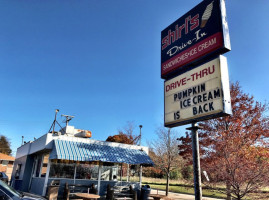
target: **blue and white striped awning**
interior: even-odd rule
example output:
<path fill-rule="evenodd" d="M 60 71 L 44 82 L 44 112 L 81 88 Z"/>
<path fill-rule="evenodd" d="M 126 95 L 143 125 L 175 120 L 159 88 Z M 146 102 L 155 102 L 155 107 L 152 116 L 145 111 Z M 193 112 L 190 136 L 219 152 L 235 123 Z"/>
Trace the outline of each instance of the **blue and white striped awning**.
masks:
<path fill-rule="evenodd" d="M 136 149 L 124 148 L 117 146 L 113 146 L 104 144 L 96 143 L 87 143 L 71 141 L 63 140 L 54 140 L 54 147 L 50 155 L 50 159 L 58 159 L 78 161 L 96 161 L 116 163 L 138 164 L 147 165 L 153 165 L 152 161 L 145 151 Z"/>

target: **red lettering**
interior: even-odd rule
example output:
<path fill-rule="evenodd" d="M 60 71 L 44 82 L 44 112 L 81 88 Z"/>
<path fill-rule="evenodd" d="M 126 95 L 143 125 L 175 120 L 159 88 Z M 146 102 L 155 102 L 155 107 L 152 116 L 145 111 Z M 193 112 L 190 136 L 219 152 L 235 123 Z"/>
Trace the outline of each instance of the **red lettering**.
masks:
<path fill-rule="evenodd" d="M 169 45 L 174 42 L 175 42 L 175 33 L 173 30 L 171 33 L 171 30 L 169 30 L 168 35 L 168 45 Z M 172 43 L 171 41 L 172 39 Z"/>
<path fill-rule="evenodd" d="M 162 41 L 163 47 L 162 45 L 162 50 L 164 50 L 168 45 L 168 36 L 167 36 L 163 38 Z"/>
<path fill-rule="evenodd" d="M 211 71 L 209 66 L 208 70 L 209 74 L 213 74 L 215 71 L 215 66 L 213 64 L 212 69 L 212 71 Z"/>
<path fill-rule="evenodd" d="M 188 34 L 188 22 L 191 17 L 192 16 L 187 16 L 189 17 L 185 18 L 185 34 Z"/>
<path fill-rule="evenodd" d="M 185 85 L 186 83 L 186 77 L 180 80 L 182 80 L 182 85 Z"/>
<path fill-rule="evenodd" d="M 213 74 L 215 71 L 215 67 L 213 64 L 212 69 L 210 69 L 210 67 L 204 69 L 199 72 L 194 73 L 191 75 L 192 79 L 192 81 L 197 80 L 199 78 L 201 78 L 210 74 Z"/>
<path fill-rule="evenodd" d="M 181 38 L 182 34 L 181 35 L 182 30 L 186 27 L 185 26 L 184 24 L 180 26 L 178 30 L 178 38 Z"/>
<path fill-rule="evenodd" d="M 166 91 L 167 93 L 170 89 L 170 86 L 168 84 L 166 87 Z"/>
<path fill-rule="evenodd" d="M 206 76 L 207 74 L 208 76 L 207 69 L 203 69 L 202 72 L 202 77 Z"/>
<path fill-rule="evenodd" d="M 167 92 L 173 89 L 177 89 L 176 88 L 186 84 L 187 80 L 185 76 L 184 78 L 180 79 L 180 80 L 170 84 L 171 85 L 166 85 L 165 90 L 166 88 L 166 92 Z"/>
<path fill-rule="evenodd" d="M 192 31 L 193 30 L 199 26 L 199 14 L 196 14 L 193 18 L 192 17 L 190 21 L 191 25 L 190 30 Z"/>
<path fill-rule="evenodd" d="M 191 17 L 191 15 L 185 18 L 184 22 L 185 23 L 181 25 L 177 24 L 176 24 L 174 28 L 169 29 L 166 36 L 162 38 L 162 50 L 163 50 L 171 44 L 173 43 L 182 37 L 182 30 L 185 29 L 184 33 L 187 34 L 191 31 L 198 27 L 199 27 L 199 14 L 197 14 L 193 17 Z"/>

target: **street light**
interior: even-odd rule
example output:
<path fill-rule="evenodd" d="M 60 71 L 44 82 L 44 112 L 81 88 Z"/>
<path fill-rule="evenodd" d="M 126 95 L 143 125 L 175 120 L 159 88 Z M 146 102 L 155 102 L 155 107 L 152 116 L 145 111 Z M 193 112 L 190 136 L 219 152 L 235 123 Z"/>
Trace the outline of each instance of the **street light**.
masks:
<path fill-rule="evenodd" d="M 139 146 L 141 146 L 141 130 L 143 126 L 141 125 L 139 125 L 140 131 L 140 136 L 139 134 L 140 140 Z"/>

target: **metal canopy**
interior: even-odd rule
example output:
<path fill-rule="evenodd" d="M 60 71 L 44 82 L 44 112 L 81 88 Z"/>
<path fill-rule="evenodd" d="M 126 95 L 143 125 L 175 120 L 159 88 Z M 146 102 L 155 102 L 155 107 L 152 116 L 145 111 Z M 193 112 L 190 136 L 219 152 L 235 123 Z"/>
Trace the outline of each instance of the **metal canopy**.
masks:
<path fill-rule="evenodd" d="M 54 146 L 49 159 L 58 159 L 78 161 L 96 161 L 116 163 L 138 164 L 151 166 L 154 164 L 150 158 L 145 151 L 141 150 L 126 148 L 115 146 L 108 145 L 104 144 L 88 143 L 79 142 L 63 140 L 54 140 Z"/>

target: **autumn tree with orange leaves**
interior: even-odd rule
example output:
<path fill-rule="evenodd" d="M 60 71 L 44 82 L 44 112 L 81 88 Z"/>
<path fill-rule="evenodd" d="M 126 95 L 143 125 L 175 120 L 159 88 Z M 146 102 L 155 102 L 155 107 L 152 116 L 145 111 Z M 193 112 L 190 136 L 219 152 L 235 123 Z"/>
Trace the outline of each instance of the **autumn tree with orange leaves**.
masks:
<path fill-rule="evenodd" d="M 240 200 L 251 193 L 258 195 L 257 191 L 264 186 L 268 186 L 269 182 L 269 119 L 266 113 L 269 105 L 254 101 L 254 97 L 243 92 L 238 82 L 231 85 L 231 100 L 233 115 L 210 120 L 199 123 L 202 129 L 198 131 L 200 148 L 201 164 L 202 171 L 206 171 L 209 176 L 210 181 L 205 184 L 226 183 L 226 189 L 227 199 L 235 199 Z M 186 132 L 186 136 L 179 138 L 180 142 L 179 149 L 180 155 L 191 162 L 192 155 L 191 148 L 191 136 Z M 268 198 L 268 194 L 264 194 L 260 193 L 260 196 L 254 199 Z"/>
<path fill-rule="evenodd" d="M 128 121 L 126 125 L 122 128 L 118 130 L 118 134 L 111 136 L 109 136 L 106 140 L 106 141 L 113 142 L 121 143 L 126 144 L 137 144 L 140 138 L 139 135 L 134 134 L 134 127 L 135 127 L 133 122 Z"/>

